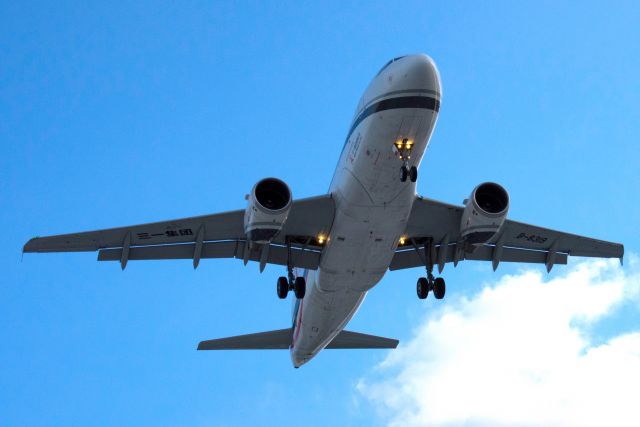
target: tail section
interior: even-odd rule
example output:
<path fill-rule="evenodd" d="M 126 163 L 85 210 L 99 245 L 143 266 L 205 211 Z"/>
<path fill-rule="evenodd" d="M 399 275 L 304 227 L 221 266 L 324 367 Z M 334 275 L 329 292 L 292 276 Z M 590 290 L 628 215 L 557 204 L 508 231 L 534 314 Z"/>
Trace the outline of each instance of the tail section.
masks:
<path fill-rule="evenodd" d="M 292 342 L 293 328 L 288 328 L 279 330 L 236 336 L 199 342 L 198 350 L 230 350 L 275 349 L 289 349 Z M 391 349 L 396 348 L 399 342 L 398 340 L 342 330 L 327 346 L 326 349 Z"/>

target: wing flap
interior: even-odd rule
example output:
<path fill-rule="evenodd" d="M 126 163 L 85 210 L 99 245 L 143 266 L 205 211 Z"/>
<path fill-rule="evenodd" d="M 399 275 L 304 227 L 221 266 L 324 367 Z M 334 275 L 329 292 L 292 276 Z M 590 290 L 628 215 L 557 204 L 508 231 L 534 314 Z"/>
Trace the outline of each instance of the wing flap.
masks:
<path fill-rule="evenodd" d="M 200 342 L 197 348 L 199 350 L 241 350 L 264 349 L 268 350 L 273 349 L 288 349 L 292 341 L 292 328 L 278 330 L 230 337 L 204 341 Z"/>
<path fill-rule="evenodd" d="M 511 262 L 534 263 L 545 264 L 549 252 L 503 247 L 500 262 Z M 414 250 L 403 250 L 395 253 L 389 268 L 391 271 L 396 270 L 424 266 L 422 259 Z M 492 261 L 495 246 L 488 245 L 479 247 L 473 252 L 468 252 L 464 253 L 464 259 L 468 260 L 483 261 Z M 450 245 L 445 256 L 445 263 L 453 262 L 455 245 Z M 567 254 L 561 253 L 556 253 L 554 264 L 567 264 Z"/>
<path fill-rule="evenodd" d="M 176 245 L 150 246 L 146 247 L 133 247 L 129 249 L 128 260 L 157 260 L 180 259 L 194 259 L 196 244 L 180 244 Z M 223 242 L 213 242 L 203 243 L 200 259 L 231 258 L 243 259 L 245 241 L 225 241 Z M 308 249 L 304 250 L 294 246 L 292 250 L 292 267 L 303 268 L 313 270 L 317 270 L 320 260 L 320 251 Z M 270 245 L 266 263 L 287 266 L 287 247 L 276 245 Z M 112 248 L 99 250 L 98 261 L 121 261 L 123 248 Z M 247 260 L 260 261 L 260 247 L 251 251 Z"/>
<path fill-rule="evenodd" d="M 130 248 L 129 253 L 128 260 L 156 260 L 179 259 L 193 259 L 195 250 L 195 244 L 182 244 L 178 245 L 165 245 L 159 246 L 137 247 Z M 207 243 L 203 244 L 201 258 L 232 258 L 235 256 L 239 242 L 229 241 L 223 242 Z M 121 261 L 123 248 L 112 248 L 99 250 L 98 261 Z"/>
<path fill-rule="evenodd" d="M 343 330 L 327 345 L 326 349 L 395 349 L 399 342 L 398 340 L 377 336 L 354 332 Z"/>
<path fill-rule="evenodd" d="M 548 252 L 521 249 L 519 248 L 515 248 L 503 247 L 500 262 L 544 263 L 545 263 L 548 256 Z M 485 261 L 489 261 L 493 259 L 494 246 L 483 246 L 470 253 L 465 253 L 465 259 L 470 260 Z M 567 264 L 567 254 L 559 253 L 556 255 L 554 264 Z"/>

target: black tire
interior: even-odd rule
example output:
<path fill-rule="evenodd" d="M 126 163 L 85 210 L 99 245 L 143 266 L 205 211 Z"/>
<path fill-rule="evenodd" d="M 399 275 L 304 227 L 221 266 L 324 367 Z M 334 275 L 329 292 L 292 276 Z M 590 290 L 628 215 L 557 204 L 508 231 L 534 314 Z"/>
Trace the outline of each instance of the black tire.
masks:
<path fill-rule="evenodd" d="M 401 182 L 406 182 L 409 172 L 407 168 L 404 166 L 402 166 L 400 170 L 400 178 Z"/>
<path fill-rule="evenodd" d="M 443 278 L 439 277 L 435 279 L 433 289 L 435 298 L 438 299 L 443 299 L 445 295 L 446 289 L 445 282 Z"/>
<path fill-rule="evenodd" d="M 417 282 L 416 287 L 416 289 L 417 295 L 419 299 L 423 299 L 427 298 L 429 290 L 428 280 L 424 277 L 420 277 Z"/>
<path fill-rule="evenodd" d="M 304 277 L 298 277 L 295 279 L 294 286 L 294 293 L 297 299 L 303 299 L 305 295 L 306 289 L 306 281 Z"/>
<path fill-rule="evenodd" d="M 416 166 L 412 166 L 409 171 L 409 179 L 412 181 L 410 182 L 415 182 L 417 181 L 418 173 Z"/>
<path fill-rule="evenodd" d="M 289 285 L 288 281 L 286 277 L 279 277 L 277 281 L 277 294 L 280 299 L 284 299 L 287 297 L 289 290 Z"/>

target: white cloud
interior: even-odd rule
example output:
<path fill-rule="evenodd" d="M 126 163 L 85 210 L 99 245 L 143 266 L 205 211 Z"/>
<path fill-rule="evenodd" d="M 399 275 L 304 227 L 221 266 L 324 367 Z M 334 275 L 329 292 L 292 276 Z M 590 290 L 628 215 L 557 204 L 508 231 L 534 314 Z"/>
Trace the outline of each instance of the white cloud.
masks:
<path fill-rule="evenodd" d="M 640 383 L 640 323 L 635 323 L 636 330 L 613 337 L 604 342 L 595 343 L 589 334 L 594 323 L 628 303 L 640 314 L 637 303 L 640 286 L 637 258 L 631 257 L 631 268 L 621 268 L 616 261 L 591 261 L 578 264 L 563 275 L 549 280 L 538 271 L 526 271 L 518 275 L 506 276 L 469 299 L 445 300 L 438 311 L 427 316 L 410 341 L 391 353 L 371 375 L 358 381 L 357 390 L 378 409 L 380 416 L 392 426 L 453 425 L 494 426 L 567 426 L 640 425 L 638 407 Z"/>

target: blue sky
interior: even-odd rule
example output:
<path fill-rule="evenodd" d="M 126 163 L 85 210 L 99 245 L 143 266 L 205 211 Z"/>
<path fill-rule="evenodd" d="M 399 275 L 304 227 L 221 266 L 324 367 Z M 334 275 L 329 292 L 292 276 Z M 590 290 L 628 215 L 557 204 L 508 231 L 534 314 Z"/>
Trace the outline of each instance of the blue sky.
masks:
<path fill-rule="evenodd" d="M 139 2 L 135 5 L 20 3 L 1 2 L 0 6 L 0 217 L 4 230 L 0 250 L 3 273 L 0 292 L 0 425 L 275 425 L 302 420 L 309 425 L 382 425 L 390 420 L 357 387 L 387 355 L 375 351 L 325 352 L 300 370 L 292 369 L 287 352 L 195 352 L 199 340 L 285 327 L 290 323 L 290 302 L 276 299 L 275 281 L 283 269 L 269 266 L 261 276 L 256 265 L 232 260 L 203 261 L 195 273 L 189 261 L 130 263 L 124 274 L 115 263 L 97 263 L 94 253 L 29 255 L 21 262 L 21 246 L 32 236 L 86 230 L 203 214 L 244 207 L 243 197 L 260 177 L 276 176 L 287 181 L 298 199 L 326 192 L 357 100 L 374 74 L 390 57 L 423 51 L 434 58 L 442 75 L 443 97 L 439 120 L 420 172 L 419 194 L 459 204 L 476 184 L 489 179 L 503 184 L 511 194 L 510 218 L 623 243 L 627 253 L 638 252 L 640 111 L 639 6 L 633 2 L 616 2 L 616 6 L 586 3 L 532 2 L 429 4 L 425 2 L 273 3 Z M 469 262 L 447 269 L 448 299 L 418 301 L 414 291 L 419 269 L 388 274 L 370 294 L 348 329 L 410 340 L 424 318 L 456 298 L 469 298 L 507 273 L 518 274 L 522 267 L 502 264 L 496 274 L 485 264 Z M 601 339 L 640 329 L 638 306 L 630 303 L 593 325 L 590 332 Z M 550 277 L 565 274 L 558 266 Z"/>

